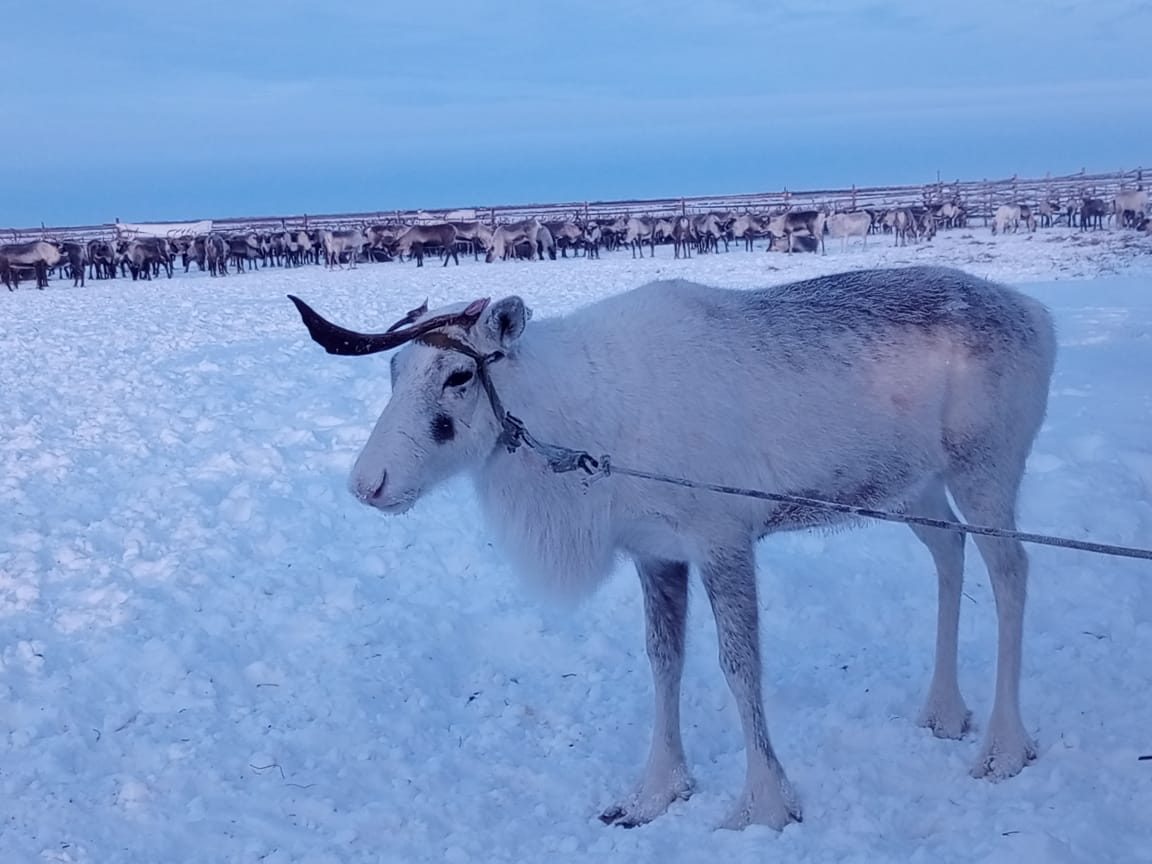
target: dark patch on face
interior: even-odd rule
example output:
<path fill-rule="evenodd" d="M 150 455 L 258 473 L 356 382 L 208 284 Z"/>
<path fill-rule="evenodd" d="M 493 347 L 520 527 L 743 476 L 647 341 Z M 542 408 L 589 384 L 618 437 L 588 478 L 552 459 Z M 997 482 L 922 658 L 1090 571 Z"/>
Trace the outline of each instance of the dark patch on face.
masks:
<path fill-rule="evenodd" d="M 453 440 L 455 436 L 455 428 L 453 419 L 449 416 L 444 414 L 438 414 L 433 419 L 431 425 L 431 433 L 434 441 L 439 444 L 444 444 Z"/>

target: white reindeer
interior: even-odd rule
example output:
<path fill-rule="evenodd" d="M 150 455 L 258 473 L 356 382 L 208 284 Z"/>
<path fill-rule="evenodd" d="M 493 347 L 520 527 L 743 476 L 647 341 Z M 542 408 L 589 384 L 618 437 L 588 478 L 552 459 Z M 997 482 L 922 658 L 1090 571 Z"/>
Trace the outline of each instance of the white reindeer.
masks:
<path fill-rule="evenodd" d="M 364 247 L 369 241 L 362 228 L 336 230 L 321 229 L 318 233 L 320 244 L 324 252 L 327 269 L 343 268 L 342 258 L 346 252 L 349 258 L 349 267 L 354 270 L 357 265 L 357 259 Z"/>
<path fill-rule="evenodd" d="M 1010 228 L 1014 234 L 1018 231 L 1022 221 L 1030 231 L 1035 230 L 1035 224 L 1031 212 L 1031 208 L 1025 205 L 1000 205 L 995 209 L 991 230 L 992 234 L 1005 234 Z"/>
<path fill-rule="evenodd" d="M 848 237 L 863 237 L 863 247 L 867 248 L 867 237 L 872 227 L 872 215 L 865 211 L 852 211 L 835 213 L 829 216 L 826 222 L 829 235 L 834 238 L 839 237 L 841 241 L 841 252 L 847 252 Z"/>
<path fill-rule="evenodd" d="M 679 709 L 690 566 L 698 568 L 717 623 L 720 663 L 738 707 L 747 758 L 746 784 L 725 827 L 762 823 L 778 828 L 801 816 L 799 802 L 770 743 L 762 705 L 755 544 L 767 534 L 829 524 L 842 518 L 828 511 L 668 485 L 616 474 L 583 487 L 579 475 L 553 473 L 537 450 L 511 447 L 495 410 L 500 398 L 538 439 L 611 454 L 618 464 L 691 478 L 955 520 L 946 490 L 969 521 L 1011 529 L 1016 525 L 1016 499 L 1029 451 L 1045 414 L 1055 351 L 1053 324 L 1043 305 L 1006 287 L 949 268 L 915 267 L 845 273 L 754 291 L 727 290 L 681 281 L 656 282 L 591 304 L 566 316 L 534 321 L 519 296 L 454 307 L 439 317 L 417 309 L 385 334 L 367 335 L 338 328 L 293 297 L 314 339 L 334 353 L 364 355 L 416 338 L 392 358 L 392 394 L 352 469 L 349 483 L 355 498 L 386 513 L 404 513 L 435 485 L 460 472 L 471 473 L 481 506 L 512 558 L 527 573 L 571 595 L 590 592 L 611 574 L 618 552 L 633 558 L 642 586 L 656 706 L 648 764 L 635 791 L 602 815 L 604 822 L 630 826 L 650 821 L 693 790 L 681 741 Z M 1000 627 L 995 699 L 973 776 L 1009 777 L 1037 753 L 1018 710 L 1022 631 L 1028 559 L 1019 541 L 981 536 L 974 538 L 991 577 Z M 957 634 L 964 560 L 964 534 L 913 526 L 935 561 L 940 594 L 935 669 L 919 722 L 941 737 L 961 738 L 970 720 L 957 683 Z"/>
<path fill-rule="evenodd" d="M 1142 189 L 1117 193 L 1112 203 L 1112 208 L 1115 227 L 1121 227 L 1130 224 L 1134 227 L 1149 213 L 1148 206 L 1148 192 Z M 1125 216 L 1129 213 L 1133 214 L 1131 219 L 1126 221 Z"/>
<path fill-rule="evenodd" d="M 552 235 L 535 217 L 521 221 L 500 225 L 492 233 L 486 257 L 486 262 L 491 263 L 513 253 L 519 243 L 526 243 L 529 247 L 529 260 L 543 260 L 544 251 L 548 251 L 551 258 L 555 259 L 555 244 Z"/>

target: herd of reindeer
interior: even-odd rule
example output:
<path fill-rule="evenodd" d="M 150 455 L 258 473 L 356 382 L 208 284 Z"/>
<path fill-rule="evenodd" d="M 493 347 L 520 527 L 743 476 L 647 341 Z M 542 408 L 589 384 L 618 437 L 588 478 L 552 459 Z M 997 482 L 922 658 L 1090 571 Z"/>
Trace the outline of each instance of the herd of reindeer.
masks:
<path fill-rule="evenodd" d="M 426 255 L 436 254 L 445 266 L 462 252 L 490 262 L 511 258 L 540 259 L 582 255 L 598 259 L 600 251 L 630 247 L 633 256 L 654 255 L 657 244 L 673 245 L 675 258 L 729 249 L 731 243 L 740 242 L 751 252 L 757 240 L 766 240 L 767 251 L 824 252 L 824 236 L 841 239 L 843 251 L 851 238 L 860 237 L 866 247 L 869 235 L 892 235 L 893 246 L 930 240 L 939 229 L 967 227 L 969 217 L 963 204 L 955 201 L 929 205 L 844 211 L 825 208 L 767 214 L 716 212 L 661 217 L 621 216 L 615 218 L 544 221 L 534 218 L 492 226 L 480 221 L 419 224 L 384 223 L 343 229 L 307 228 L 170 238 L 149 237 L 94 239 L 83 242 L 46 239 L 0 246 L 0 278 L 11 291 L 24 279 L 35 278 L 38 289 L 46 287 L 52 273 L 73 279 L 73 286 L 85 285 L 85 278 L 153 279 L 163 272 L 171 279 L 178 259 L 187 273 L 192 264 L 214 276 L 271 266 L 297 266 L 322 263 L 329 268 L 356 266 L 358 261 L 414 260 L 422 267 Z M 1151 233 L 1147 190 L 1119 192 L 1112 200 L 1085 196 L 1068 205 L 1046 200 L 1037 205 L 1000 205 L 992 215 L 992 234 L 1063 224 L 1083 230 L 1102 229 L 1107 223 Z"/>

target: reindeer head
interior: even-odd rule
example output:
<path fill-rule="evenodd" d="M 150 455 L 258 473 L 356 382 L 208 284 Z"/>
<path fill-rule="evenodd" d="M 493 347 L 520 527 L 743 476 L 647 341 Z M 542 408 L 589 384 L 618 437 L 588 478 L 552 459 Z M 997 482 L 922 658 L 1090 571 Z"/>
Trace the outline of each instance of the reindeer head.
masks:
<path fill-rule="evenodd" d="M 357 355 L 373 353 L 403 346 L 391 359 L 392 394 L 354 465 L 349 480 L 350 490 L 361 502 L 393 514 L 406 511 L 427 491 L 455 474 L 480 466 L 498 444 L 503 429 L 484 391 L 485 365 L 513 352 L 531 314 L 519 297 L 511 296 L 490 305 L 487 299 L 430 313 L 426 304 L 412 311 L 383 334 L 360 334 L 329 323 L 296 297 L 292 298 L 313 338 L 331 353 Z"/>

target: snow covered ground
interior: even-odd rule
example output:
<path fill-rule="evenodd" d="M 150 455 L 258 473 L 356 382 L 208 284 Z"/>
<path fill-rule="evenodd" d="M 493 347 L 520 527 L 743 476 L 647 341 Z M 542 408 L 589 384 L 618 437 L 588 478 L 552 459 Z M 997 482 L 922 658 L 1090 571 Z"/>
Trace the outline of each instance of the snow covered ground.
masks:
<path fill-rule="evenodd" d="M 459 266 L 363 265 L 355 270 L 267 270 L 214 281 L 198 275 L 137 285 L 124 280 L 0 296 L 0 862 L 645 862 L 652 861 L 927 862 L 1152 862 L 1152 763 L 1137 758 L 1152 751 L 1152 564 L 1034 546 L 1023 687 L 1025 721 L 1040 743 L 1040 759 L 1014 779 L 997 785 L 967 776 L 979 740 L 939 741 L 913 723 L 930 675 L 936 588 L 930 558 L 907 529 L 882 523 L 846 533 L 785 535 L 760 544 L 765 680 L 773 740 L 805 804 L 805 823 L 784 830 L 714 831 L 744 779 L 738 718 L 717 663 L 714 630 L 702 592 L 693 591 L 684 702 L 685 745 L 699 791 L 649 826 L 630 831 L 603 827 L 595 815 L 635 781 L 647 749 L 651 702 L 638 584 L 627 568 L 580 608 L 562 608 L 528 594 L 489 542 L 466 483 L 448 485 L 403 517 L 385 518 L 345 492 L 346 473 L 388 394 L 387 358 L 331 358 L 309 340 L 285 294 L 298 293 L 343 324 L 376 330 L 428 296 L 432 304 L 520 292 L 540 317 L 673 273 L 741 288 L 863 265 L 942 261 L 1018 284 L 1048 302 L 1056 314 L 1061 345 L 1049 416 L 1031 460 L 1022 500 L 1022 528 L 1128 545 L 1152 545 L 1152 241 L 1129 234 L 1053 230 L 1000 239 L 979 228 L 898 250 L 881 241 L 823 257 L 733 252 L 675 262 L 666 247 L 656 257 Z M 991 702 L 996 619 L 979 556 L 970 553 L 961 631 L 961 685 L 981 727 Z"/>

